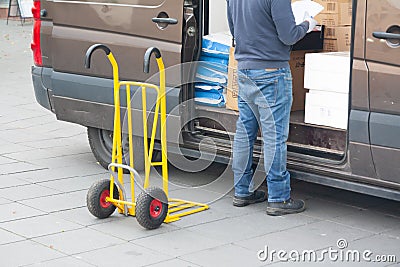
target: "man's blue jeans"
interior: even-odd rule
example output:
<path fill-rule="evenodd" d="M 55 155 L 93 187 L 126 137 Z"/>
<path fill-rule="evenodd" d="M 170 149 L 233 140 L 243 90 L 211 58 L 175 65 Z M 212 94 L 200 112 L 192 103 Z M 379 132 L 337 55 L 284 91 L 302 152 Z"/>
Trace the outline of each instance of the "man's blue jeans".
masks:
<path fill-rule="evenodd" d="M 290 199 L 290 175 L 286 168 L 287 150 L 287 146 L 286 142 L 288 137 L 290 113 L 292 102 L 292 78 L 290 69 L 286 68 L 283 68 L 272 71 L 263 70 L 238 70 L 239 93 L 238 97 L 239 117 L 237 123 L 237 128 L 233 148 L 233 164 L 232 168 L 234 173 L 235 196 L 244 197 L 251 195 L 255 189 L 252 166 L 253 160 L 253 147 L 260 127 L 261 129 L 263 141 L 264 163 L 265 171 L 267 173 L 268 199 L 269 202 L 282 202 Z"/>

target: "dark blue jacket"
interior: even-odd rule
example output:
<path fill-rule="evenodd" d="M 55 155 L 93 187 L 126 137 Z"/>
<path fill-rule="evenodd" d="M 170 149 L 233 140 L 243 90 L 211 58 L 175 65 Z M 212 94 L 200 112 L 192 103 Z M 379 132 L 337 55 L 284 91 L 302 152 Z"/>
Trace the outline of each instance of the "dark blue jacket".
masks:
<path fill-rule="evenodd" d="M 305 36 L 309 26 L 308 22 L 304 22 L 299 25 L 296 25 L 291 6 L 291 0 L 227 0 L 228 21 L 231 32 L 235 39 L 236 43 L 235 57 L 238 61 L 238 69 L 288 68 L 289 64 L 291 46 L 297 42 Z"/>

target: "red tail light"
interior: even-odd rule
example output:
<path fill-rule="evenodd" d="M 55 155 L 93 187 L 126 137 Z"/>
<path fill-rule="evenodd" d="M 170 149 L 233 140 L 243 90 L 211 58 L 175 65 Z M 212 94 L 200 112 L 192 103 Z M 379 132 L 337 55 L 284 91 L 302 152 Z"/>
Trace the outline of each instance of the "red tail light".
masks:
<path fill-rule="evenodd" d="M 38 66 L 42 66 L 43 65 L 42 61 L 41 44 L 40 40 L 41 24 L 41 14 L 40 16 L 41 10 L 41 4 L 40 0 L 34 0 L 34 5 L 32 9 L 33 19 L 34 17 L 33 34 L 33 39 L 31 44 L 31 48 L 33 52 L 34 64 Z"/>

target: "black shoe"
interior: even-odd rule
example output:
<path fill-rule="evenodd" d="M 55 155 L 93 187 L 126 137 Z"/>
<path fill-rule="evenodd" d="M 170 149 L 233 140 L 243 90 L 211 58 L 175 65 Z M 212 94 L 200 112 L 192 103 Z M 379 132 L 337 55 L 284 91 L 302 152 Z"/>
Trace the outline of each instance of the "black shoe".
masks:
<path fill-rule="evenodd" d="M 289 200 L 282 202 L 278 202 L 274 203 L 272 202 L 268 202 L 267 207 L 267 214 L 273 216 L 279 216 L 287 214 L 299 213 L 304 211 L 305 209 L 305 205 L 304 201 L 299 199 L 295 200 L 290 198 Z"/>
<path fill-rule="evenodd" d="M 234 196 L 233 201 L 233 205 L 237 207 L 243 207 L 248 205 L 265 201 L 267 197 L 265 192 L 260 190 L 256 190 L 252 195 L 246 197 L 242 197 Z"/>

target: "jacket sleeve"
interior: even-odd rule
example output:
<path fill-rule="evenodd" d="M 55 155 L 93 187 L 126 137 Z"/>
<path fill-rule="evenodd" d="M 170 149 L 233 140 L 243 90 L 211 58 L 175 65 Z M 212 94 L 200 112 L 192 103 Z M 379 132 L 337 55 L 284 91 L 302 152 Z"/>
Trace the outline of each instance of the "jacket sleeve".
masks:
<path fill-rule="evenodd" d="M 308 30 L 309 24 L 307 21 L 300 23 L 302 24 L 296 25 L 296 24 L 292 9 L 290 0 L 272 0 L 271 6 L 271 10 L 272 18 L 275 24 L 279 39 L 286 45 L 293 45 L 303 38 L 306 34 Z"/>
<path fill-rule="evenodd" d="M 234 38 L 234 28 L 232 16 L 231 11 L 229 7 L 229 0 L 226 1 L 227 9 L 227 15 L 229 28 L 232 35 Z"/>

